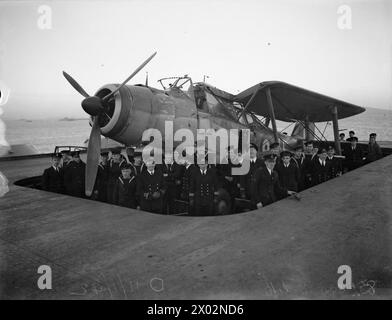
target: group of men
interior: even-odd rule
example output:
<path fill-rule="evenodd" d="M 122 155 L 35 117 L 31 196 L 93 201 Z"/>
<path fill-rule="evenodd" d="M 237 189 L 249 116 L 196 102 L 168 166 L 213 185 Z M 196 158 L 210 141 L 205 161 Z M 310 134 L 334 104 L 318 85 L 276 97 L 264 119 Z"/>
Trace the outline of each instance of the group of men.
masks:
<path fill-rule="evenodd" d="M 245 175 L 233 175 L 231 169 L 242 166 L 243 157 L 233 148 L 229 148 L 229 155 L 226 164 L 209 165 L 206 158 L 202 165 L 199 160 L 196 164 L 186 161 L 176 163 L 171 155 L 162 161 L 162 164 L 156 164 L 152 158 L 143 163 L 132 157 L 125 158 L 121 153 L 121 149 L 113 149 L 109 158 L 109 152 L 102 152 L 92 199 L 131 208 L 139 208 L 144 211 L 168 214 L 179 214 L 178 203 L 185 204 L 188 214 L 197 216 L 218 214 L 222 212 L 229 213 L 259 208 L 318 184 L 341 175 L 346 171 L 355 169 L 364 163 L 376 160 L 382 156 L 380 148 L 376 142 L 376 135 L 371 133 L 366 158 L 357 144 L 358 139 L 354 136 L 350 141 L 350 148 L 345 148 L 344 157 L 337 157 L 333 146 L 316 148 L 311 140 L 298 147 L 293 152 L 281 151 L 278 143 L 273 143 L 270 147 L 270 151 L 260 158 L 256 144 L 250 144 L 250 169 Z M 74 196 L 84 197 L 84 187 L 85 165 L 80 159 L 79 152 L 64 152 L 53 155 L 52 166 L 44 171 L 43 178 L 43 189 L 50 191 L 68 194 Z"/>

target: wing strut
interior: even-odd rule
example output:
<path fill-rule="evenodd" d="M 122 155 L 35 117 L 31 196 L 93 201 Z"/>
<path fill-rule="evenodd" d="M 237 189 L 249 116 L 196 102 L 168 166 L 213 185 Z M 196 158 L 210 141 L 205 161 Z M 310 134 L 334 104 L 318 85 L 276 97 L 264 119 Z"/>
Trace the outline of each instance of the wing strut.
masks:
<path fill-rule="evenodd" d="M 335 144 L 335 148 L 338 155 L 342 155 L 341 147 L 339 139 L 339 135 L 338 118 L 338 109 L 336 105 L 333 105 L 331 109 L 332 113 L 333 127 Z"/>
<path fill-rule="evenodd" d="M 279 139 L 277 129 L 275 116 L 273 102 L 270 89 L 271 88 L 267 87 L 266 92 L 267 99 L 268 103 L 269 111 L 269 115 L 271 120 L 273 131 L 275 143 L 279 143 Z"/>

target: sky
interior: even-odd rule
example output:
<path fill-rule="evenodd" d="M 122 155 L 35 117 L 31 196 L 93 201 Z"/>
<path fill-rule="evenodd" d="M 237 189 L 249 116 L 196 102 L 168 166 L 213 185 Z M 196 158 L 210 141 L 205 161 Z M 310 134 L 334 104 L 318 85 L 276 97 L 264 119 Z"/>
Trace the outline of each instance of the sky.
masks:
<path fill-rule="evenodd" d="M 120 83 L 149 56 L 156 50 L 158 55 L 132 80 L 130 84 L 144 83 L 147 70 L 150 86 L 160 87 L 156 80 L 164 77 L 188 74 L 194 82 L 201 81 L 206 74 L 208 83 L 235 94 L 262 81 L 278 80 L 290 83 L 365 107 L 392 109 L 392 0 L 240 0 L 184 0 L 138 1 L 0 1 L 0 83 L 10 89 L 9 99 L 2 109 L 4 119 L 34 119 L 56 117 L 87 117 L 80 105 L 82 98 L 64 79 L 61 72 L 65 70 L 75 78 L 90 95 L 94 94 L 103 84 Z M 351 24 L 349 23 L 347 6 L 351 12 Z"/>

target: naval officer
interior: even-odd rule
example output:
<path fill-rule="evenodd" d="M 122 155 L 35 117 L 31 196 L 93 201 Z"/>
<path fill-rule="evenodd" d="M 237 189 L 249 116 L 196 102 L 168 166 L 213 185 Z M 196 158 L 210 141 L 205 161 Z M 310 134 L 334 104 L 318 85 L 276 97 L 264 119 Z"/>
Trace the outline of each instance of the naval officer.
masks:
<path fill-rule="evenodd" d="M 48 168 L 44 170 L 44 172 L 42 176 L 42 186 L 43 190 L 49 191 L 51 192 L 62 193 L 64 192 L 63 175 L 63 170 L 60 166 L 61 156 L 60 154 L 53 154 L 51 159 L 52 163 L 51 167 Z"/>

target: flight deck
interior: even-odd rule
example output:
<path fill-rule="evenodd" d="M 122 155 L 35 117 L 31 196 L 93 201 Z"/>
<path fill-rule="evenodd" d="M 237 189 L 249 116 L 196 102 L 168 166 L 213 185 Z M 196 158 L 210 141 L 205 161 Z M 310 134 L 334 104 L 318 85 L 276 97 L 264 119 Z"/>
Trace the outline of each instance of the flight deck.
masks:
<path fill-rule="evenodd" d="M 15 185 L 14 182 L 23 178 L 40 175 L 49 162 L 48 157 L 7 161 L 0 161 L 0 171 L 8 178 L 10 190 L 0 201 L 0 298 L 5 299 L 224 299 L 334 298 L 392 298 L 392 175 L 392 155 L 302 192 L 300 201 L 288 198 L 256 211 L 225 216 L 197 217 L 160 215 Z M 352 268 L 353 290 L 339 290 L 337 283 L 339 276 L 338 267 L 346 264 Z M 36 284 L 40 275 L 37 271 L 41 265 L 50 266 L 53 278 L 51 290 L 40 290 Z"/>

